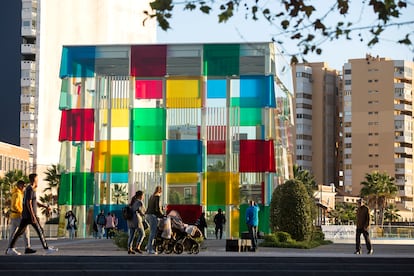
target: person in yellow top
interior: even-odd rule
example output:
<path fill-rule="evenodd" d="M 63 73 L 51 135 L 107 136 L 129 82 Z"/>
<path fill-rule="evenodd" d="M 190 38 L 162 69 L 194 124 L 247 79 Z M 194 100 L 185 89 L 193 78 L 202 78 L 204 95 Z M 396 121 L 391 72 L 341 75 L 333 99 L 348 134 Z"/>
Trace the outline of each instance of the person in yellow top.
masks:
<path fill-rule="evenodd" d="M 19 180 L 16 184 L 12 191 L 11 203 L 10 226 L 10 242 L 20 223 L 22 218 L 23 204 L 23 197 L 24 193 L 25 181 Z M 31 248 L 30 241 L 30 229 L 26 228 L 23 238 L 25 246 L 25 254 L 29 254 L 37 252 Z"/>

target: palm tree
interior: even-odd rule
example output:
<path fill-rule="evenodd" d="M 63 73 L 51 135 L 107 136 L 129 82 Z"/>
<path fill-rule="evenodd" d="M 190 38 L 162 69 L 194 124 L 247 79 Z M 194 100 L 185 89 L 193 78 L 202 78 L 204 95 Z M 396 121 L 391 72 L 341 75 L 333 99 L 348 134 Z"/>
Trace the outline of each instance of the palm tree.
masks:
<path fill-rule="evenodd" d="M 296 163 L 293 167 L 293 175 L 294 179 L 302 182 L 305 186 L 310 197 L 312 198 L 314 197 L 314 193 L 318 188 L 315 178 L 308 170 L 304 170 L 299 166 Z"/>
<path fill-rule="evenodd" d="M 62 165 L 58 164 L 54 164 L 44 172 L 46 176 L 47 177 L 43 179 L 48 183 L 48 186 L 42 191 L 45 192 L 50 192 L 49 202 L 51 202 L 52 208 L 52 210 L 56 210 L 56 213 L 59 213 L 59 206 L 58 201 L 59 189 L 60 185 L 61 173 L 64 169 Z M 54 194 L 54 191 L 56 191 L 56 194 Z"/>
<path fill-rule="evenodd" d="M 343 203 L 339 203 L 341 204 L 336 205 L 335 209 L 330 211 L 329 216 L 329 217 L 334 219 L 336 224 L 348 224 L 356 221 L 356 208 L 355 204 Z"/>
<path fill-rule="evenodd" d="M 368 201 L 368 205 L 374 208 L 374 221 L 376 225 L 383 225 L 384 210 L 387 205 L 387 200 L 395 197 L 398 189 L 394 182 L 395 178 L 391 177 L 386 173 L 374 172 L 370 174 L 368 172 L 365 176 L 365 181 L 361 181 L 362 188 L 360 192 L 360 197 L 366 197 Z"/>
<path fill-rule="evenodd" d="M 116 204 L 126 204 L 128 201 L 127 195 L 128 197 L 127 189 L 126 185 L 120 184 L 114 184 L 113 188 L 112 197 L 114 202 L 115 200 Z"/>
<path fill-rule="evenodd" d="M 21 170 L 12 170 L 8 172 L 7 172 L 3 178 L 0 178 L 0 186 L 1 192 L 0 190 L 1 198 L 0 200 L 1 204 L 1 210 L 0 210 L 2 217 L 4 213 L 7 217 L 8 213 L 9 207 L 11 203 L 11 195 L 12 187 L 18 180 L 22 180 L 26 183 L 30 182 L 29 181 L 28 176 Z"/>
<path fill-rule="evenodd" d="M 392 222 L 396 221 L 402 216 L 397 213 L 400 211 L 400 210 L 396 208 L 397 207 L 393 204 L 391 204 L 385 208 L 384 216 L 384 220 L 391 223 Z"/>

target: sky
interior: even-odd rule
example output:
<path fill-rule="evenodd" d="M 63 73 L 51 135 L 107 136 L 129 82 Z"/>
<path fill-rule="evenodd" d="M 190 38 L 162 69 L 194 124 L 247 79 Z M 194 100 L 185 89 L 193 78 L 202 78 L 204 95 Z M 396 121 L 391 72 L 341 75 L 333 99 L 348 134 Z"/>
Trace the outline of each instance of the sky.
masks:
<path fill-rule="evenodd" d="M 217 23 L 217 10 L 208 16 L 197 11 L 183 11 L 182 1 L 173 1 L 177 3 L 174 9 L 173 16 L 170 21 L 171 27 L 168 31 L 158 30 L 157 35 L 157 43 L 217 43 L 270 42 L 274 38 L 284 40 L 286 59 L 290 60 L 290 53 L 297 53 L 299 47 L 285 35 L 277 36 L 281 32 L 277 25 L 271 25 L 265 20 L 254 21 L 246 18 L 244 9 L 226 23 Z M 394 59 L 412 61 L 414 56 L 414 46 L 408 47 L 394 42 L 404 37 L 406 33 L 411 32 L 411 39 L 414 44 L 414 24 L 403 27 L 393 27 L 386 31 L 380 43 L 373 47 L 368 47 L 367 33 L 362 32 L 360 37 L 356 31 L 352 40 L 341 39 L 333 41 L 327 41 L 322 44 L 322 54 L 305 56 L 308 62 L 327 62 L 330 67 L 339 70 L 349 59 L 364 58 L 366 54 Z M 361 4 L 367 0 L 351 1 L 350 14 L 345 18 L 361 26 L 372 26 L 375 18 L 368 8 L 362 8 Z M 408 7 L 400 17 L 399 21 L 414 21 L 414 1 L 408 1 Z M 316 6 L 317 11 L 324 13 L 334 0 L 324 0 L 322 5 Z M 328 23 L 346 19 L 334 14 L 326 19 Z M 261 3 L 274 3 L 275 1 L 261 1 Z M 361 37 L 364 41 L 360 42 Z"/>

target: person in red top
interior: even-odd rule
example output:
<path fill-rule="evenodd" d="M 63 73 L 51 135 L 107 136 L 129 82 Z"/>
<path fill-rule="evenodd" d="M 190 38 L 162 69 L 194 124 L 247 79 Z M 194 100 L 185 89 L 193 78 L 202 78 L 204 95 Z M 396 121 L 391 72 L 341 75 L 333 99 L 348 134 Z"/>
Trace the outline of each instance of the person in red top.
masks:
<path fill-rule="evenodd" d="M 6 251 L 6 255 L 22 255 L 14 247 L 17 240 L 26 230 L 27 226 L 30 225 L 35 229 L 39 237 L 43 247 L 47 253 L 52 253 L 57 251 L 57 248 L 49 247 L 44 236 L 42 227 L 40 225 L 39 220 L 37 216 L 37 205 L 47 207 L 37 202 L 36 190 L 38 183 L 38 179 L 37 174 L 30 174 L 29 176 L 30 184 L 26 188 L 24 193 L 23 204 L 22 219 L 19 226 L 17 230 L 13 235 Z"/>

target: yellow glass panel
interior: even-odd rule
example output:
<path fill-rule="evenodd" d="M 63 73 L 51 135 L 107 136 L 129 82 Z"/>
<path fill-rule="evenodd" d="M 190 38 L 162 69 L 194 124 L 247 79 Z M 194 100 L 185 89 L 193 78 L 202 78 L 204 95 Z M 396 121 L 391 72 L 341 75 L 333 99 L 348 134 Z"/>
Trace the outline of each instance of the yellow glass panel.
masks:
<path fill-rule="evenodd" d="M 129 103 L 129 99 L 127 98 L 113 98 L 111 101 L 112 109 L 124 109 L 128 108 Z"/>
<path fill-rule="evenodd" d="M 237 237 L 235 238 L 239 237 L 240 233 L 240 222 L 239 224 L 240 218 L 240 213 L 238 209 L 236 208 L 231 208 L 230 211 L 230 236 L 234 238 Z"/>
<path fill-rule="evenodd" d="M 194 108 L 201 107 L 201 90 L 202 88 L 201 83 L 202 83 L 200 78 L 193 79 L 168 79 L 166 83 L 166 106 L 169 108 Z"/>
<path fill-rule="evenodd" d="M 230 181 L 226 183 L 226 204 L 234 205 L 238 205 L 240 202 L 240 191 L 239 174 L 237 173 L 229 173 L 230 175 L 229 177 Z"/>
<path fill-rule="evenodd" d="M 113 155 L 129 155 L 129 141 L 125 140 L 120 140 L 118 141 L 110 141 L 110 154 Z"/>
<path fill-rule="evenodd" d="M 206 206 L 207 202 L 207 180 L 205 172 L 203 175 L 202 181 L 201 198 L 201 204 L 204 206 Z"/>
<path fill-rule="evenodd" d="M 108 123 L 108 109 L 102 109 L 100 110 L 100 114 L 101 124 L 103 125 L 107 125 Z"/>
<path fill-rule="evenodd" d="M 192 183 L 198 183 L 199 179 L 199 174 L 197 173 L 168 173 L 166 176 L 166 183 L 169 184 L 173 184 Z"/>
<path fill-rule="evenodd" d="M 125 140 L 120 140 L 118 141 L 100 141 L 95 143 L 94 160 L 94 168 L 95 172 L 111 172 L 111 155 L 129 155 L 129 141 Z"/>
<path fill-rule="evenodd" d="M 100 141 L 95 143 L 94 158 L 94 168 L 95 172 L 104 172 L 105 170 L 105 162 L 107 158 L 108 146 L 108 142 L 106 141 Z"/>
<path fill-rule="evenodd" d="M 129 125 L 129 110 L 127 109 L 112 109 L 111 112 L 112 112 L 111 115 L 112 127 L 128 127 Z"/>

